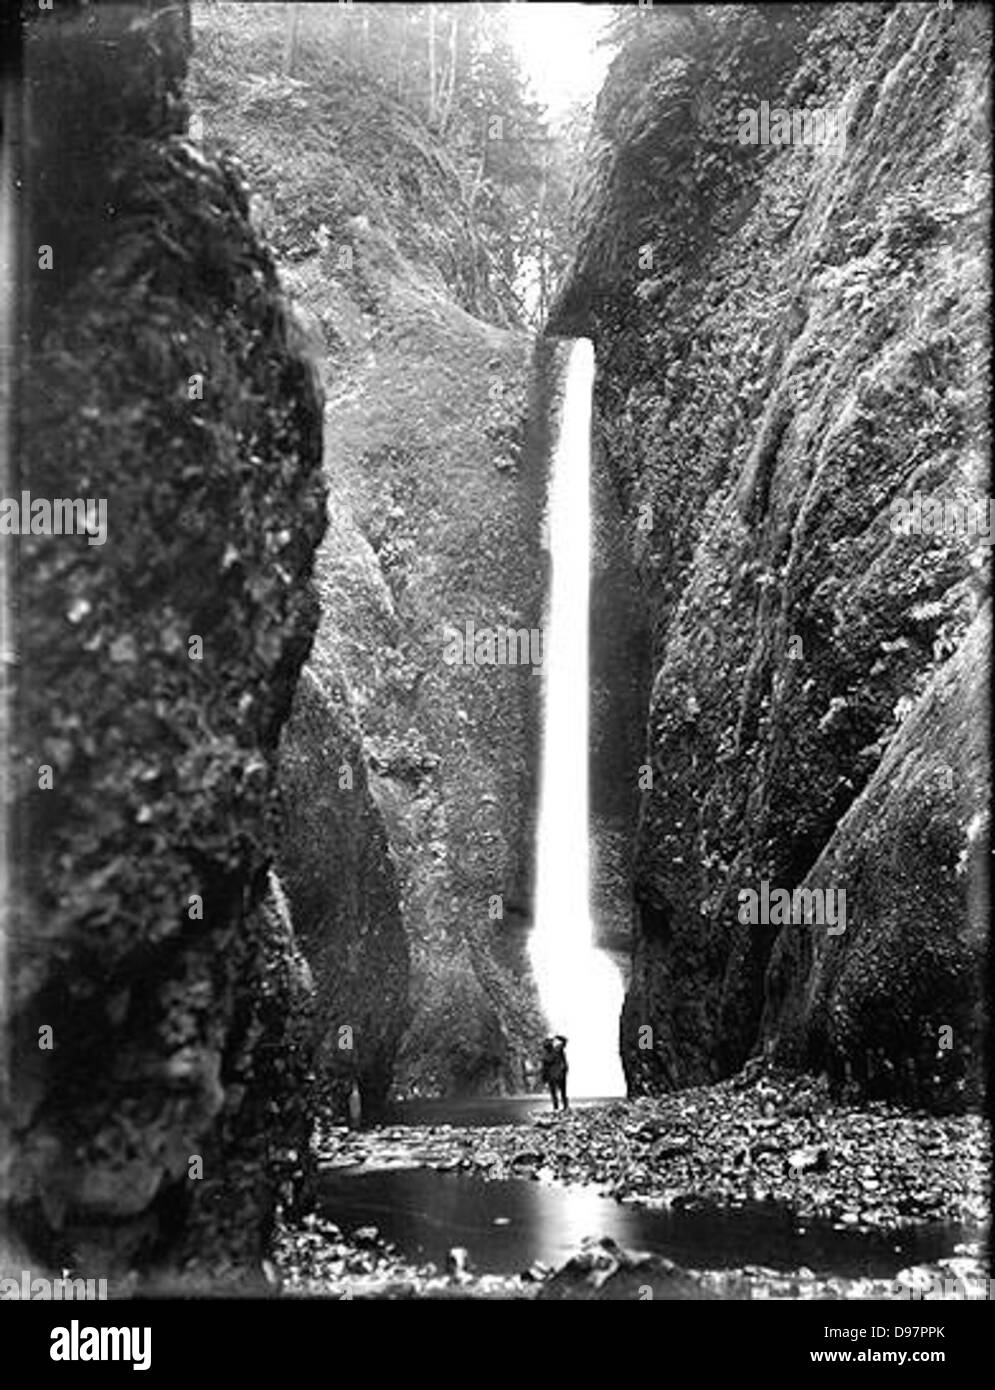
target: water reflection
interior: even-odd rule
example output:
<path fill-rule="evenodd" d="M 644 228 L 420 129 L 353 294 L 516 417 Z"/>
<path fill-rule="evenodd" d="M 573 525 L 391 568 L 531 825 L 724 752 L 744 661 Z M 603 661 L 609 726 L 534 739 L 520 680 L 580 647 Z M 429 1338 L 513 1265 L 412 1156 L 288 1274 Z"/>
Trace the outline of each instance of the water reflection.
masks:
<path fill-rule="evenodd" d="M 455 1101 L 450 1098 L 407 1100 L 392 1104 L 387 1109 L 386 1120 L 389 1125 L 437 1126 L 447 1124 L 478 1127 L 526 1124 L 536 1116 L 551 1111 L 550 1097 L 545 1092 L 540 1095 L 485 1097 Z M 571 1102 L 571 1109 L 579 1110 L 606 1103 L 607 1098 L 590 1097 Z"/>
<path fill-rule="evenodd" d="M 427 1170 L 396 1170 L 371 1173 L 330 1172 L 322 1176 L 322 1210 L 346 1232 L 372 1223 L 411 1260 L 431 1260 L 441 1268 L 451 1246 L 466 1246 L 475 1269 L 482 1273 L 516 1273 L 539 1261 L 555 1267 L 569 1257 L 585 1236 L 611 1236 L 628 1248 L 653 1252 L 695 1268 L 731 1268 L 754 1263 L 788 1271 L 804 1265 L 818 1273 L 891 1277 L 906 1264 L 949 1256 L 955 1243 L 967 1236 L 960 1227 L 930 1227 L 900 1235 L 836 1231 L 826 1223 L 807 1222 L 800 1228 L 790 1211 L 767 1203 L 730 1211 L 711 1209 L 653 1212 L 625 1206 L 585 1188 L 566 1188 L 525 1180 L 497 1182 Z"/>

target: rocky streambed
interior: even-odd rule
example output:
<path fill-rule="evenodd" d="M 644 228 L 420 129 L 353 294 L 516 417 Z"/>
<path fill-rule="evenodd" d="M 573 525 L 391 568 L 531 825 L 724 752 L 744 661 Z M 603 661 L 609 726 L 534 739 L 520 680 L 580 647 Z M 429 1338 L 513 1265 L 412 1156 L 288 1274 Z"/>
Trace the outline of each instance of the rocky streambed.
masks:
<path fill-rule="evenodd" d="M 329 1124 L 320 1126 L 314 1140 L 320 1168 L 333 1184 L 326 1207 L 297 1225 L 279 1223 L 271 1270 L 285 1293 L 346 1297 L 649 1298 L 876 1298 L 987 1297 L 985 1228 L 989 1196 L 987 1123 L 979 1116 L 927 1117 L 877 1103 L 860 1108 L 834 1103 L 819 1080 L 774 1074 L 632 1102 L 617 1101 L 558 1114 L 540 1113 L 526 1124 L 493 1126 L 401 1125 L 359 1132 Z M 460 1241 L 453 1188 L 501 1183 L 510 1200 L 530 1183 L 577 1195 L 584 1221 L 602 1224 L 618 1205 L 646 1212 L 698 1214 L 701 1231 L 741 1213 L 757 1234 L 757 1255 L 732 1262 L 703 1247 L 699 1261 L 687 1245 L 680 1266 L 659 1252 L 639 1252 L 595 1227 L 557 1267 L 535 1261 L 522 1268 L 479 1271 Z M 422 1220 L 452 1227 L 451 1247 L 443 1258 L 419 1260 L 372 1222 L 353 1228 L 337 1214 L 349 1206 L 349 1178 L 418 1171 Z M 763 1262 L 765 1212 L 791 1222 L 797 1263 Z M 866 1272 L 854 1272 L 853 1252 L 863 1238 L 877 1251 Z M 839 1232 L 839 1273 L 825 1250 L 825 1234 Z M 892 1269 L 882 1262 L 881 1249 L 894 1250 Z M 429 1174 L 449 1185 L 435 1193 Z M 810 1264 L 804 1253 L 823 1249 Z"/>

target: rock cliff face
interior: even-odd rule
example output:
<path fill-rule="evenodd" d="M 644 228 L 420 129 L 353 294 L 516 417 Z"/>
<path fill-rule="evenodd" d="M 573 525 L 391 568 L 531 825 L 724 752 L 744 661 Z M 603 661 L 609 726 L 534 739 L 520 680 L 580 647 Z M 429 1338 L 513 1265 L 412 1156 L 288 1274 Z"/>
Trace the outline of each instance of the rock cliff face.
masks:
<path fill-rule="evenodd" d="M 327 1001 L 325 1063 L 336 1094 L 357 1063 L 368 1101 L 378 1105 L 393 1069 L 398 1090 L 469 1092 L 522 1087 L 524 1060 L 537 1052 L 541 1026 L 524 955 L 531 877 L 537 703 L 541 685 L 529 667 L 448 664 L 448 630 L 540 627 L 543 569 L 539 547 L 553 352 L 530 397 L 533 345 L 530 335 L 507 327 L 454 167 L 419 117 L 357 71 L 303 53 L 289 82 L 277 69 L 281 43 L 260 44 L 217 7 L 198 16 L 192 92 L 208 138 L 236 151 L 260 193 L 256 209 L 329 390 L 325 419 L 329 529 L 315 569 L 323 617 L 282 753 L 291 819 L 281 863 L 299 929 L 313 942 L 319 917 L 342 928 L 323 932 L 315 986 Z M 306 809 L 307 746 L 322 748 L 324 822 Z M 337 1028 L 361 1021 L 355 1056 L 337 1047 Z M 340 767 L 348 763 L 354 785 L 340 787 Z M 365 973 L 372 960 L 389 987 Z"/>
<path fill-rule="evenodd" d="M 279 888 L 267 871 L 276 847 L 276 743 L 318 620 L 311 563 L 325 527 L 321 403 L 312 372 L 295 353 L 273 263 L 250 226 L 246 191 L 235 169 L 185 139 L 181 88 L 189 42 L 184 6 L 142 5 L 39 13 L 28 35 L 30 207 L 25 234 L 32 286 L 31 340 L 19 378 L 21 486 L 37 498 L 90 498 L 106 502 L 106 535 L 30 535 L 3 542 L 17 547 L 17 715 L 11 785 L 15 874 L 7 967 L 11 1086 L 4 1098 L 4 1188 L 15 1230 L 40 1260 L 114 1276 L 137 1272 L 163 1281 L 255 1279 L 275 1202 L 289 1199 L 307 1158 L 310 983 Z M 53 248 L 52 280 L 32 250 L 43 242 Z M 75 188 L 71 222 L 59 198 Z"/>
<path fill-rule="evenodd" d="M 386 1096 L 403 1027 L 408 1019 L 408 956 L 393 865 L 380 812 L 370 795 L 360 739 L 341 679 L 324 688 L 306 668 L 281 740 L 280 767 L 283 813 L 278 863 L 288 897 L 295 931 L 307 957 L 316 983 L 315 1012 L 318 1032 L 314 1061 L 330 1099 L 340 1107 L 346 1103 L 353 1079 L 359 1086 L 365 1118 L 374 1118 Z"/>
<path fill-rule="evenodd" d="M 596 439 L 592 459 L 591 498 L 591 537 L 589 742 L 591 877 L 591 908 L 597 942 L 614 951 L 622 970 L 633 945 L 634 904 L 633 897 L 634 852 L 639 804 L 638 771 L 644 760 L 645 713 L 649 687 L 648 637 L 646 616 L 630 558 L 626 524 L 604 452 Z"/>
<path fill-rule="evenodd" d="M 778 938 L 768 970 L 761 1036 L 772 1044 L 776 1059 L 853 1077 L 873 1096 L 896 1095 L 909 1103 L 944 1107 L 961 1097 L 979 1100 L 979 1040 L 984 1036 L 984 964 L 989 910 L 985 884 L 987 768 L 988 672 L 991 660 L 990 607 L 977 616 L 955 655 L 941 665 L 888 749 L 866 788 L 841 821 L 806 881 L 811 888 L 846 881 L 848 930 L 833 947 L 825 937 L 790 931 Z"/>
<path fill-rule="evenodd" d="M 624 1061 L 637 1093 L 707 1081 L 734 1071 L 760 1046 L 878 1093 L 956 1105 L 977 1095 L 987 752 L 973 668 L 986 665 L 987 546 L 971 534 L 895 534 L 893 504 L 912 495 L 984 498 L 986 136 L 988 17 L 979 9 L 872 5 L 751 7 L 636 15 L 601 96 L 580 213 L 580 248 L 552 316 L 552 331 L 591 335 L 598 353 L 597 418 L 603 456 L 626 518 L 631 564 L 643 591 L 653 673 L 635 874 L 639 924 L 624 1022 Z M 771 887 L 846 890 L 847 930 L 741 923 L 741 892 Z M 842 141 L 760 146 L 740 143 L 744 109 L 847 113 Z"/>
<path fill-rule="evenodd" d="M 355 392 L 331 404 L 327 445 L 336 470 L 329 533 L 316 570 L 323 614 L 310 667 L 323 686 L 345 671 L 364 740 L 371 792 L 379 805 L 398 869 L 403 917 L 411 948 L 411 1024 L 398 1063 L 398 1084 L 421 1092 L 486 1090 L 522 1083 L 521 1059 L 536 1048 L 539 1029 L 523 959 L 532 856 L 536 710 L 541 686 L 530 665 L 451 664 L 452 633 L 506 626 L 531 630 L 541 624 L 540 511 L 524 459 L 534 457 L 523 437 L 530 355 L 527 340 L 482 324 L 446 302 L 416 292 L 385 305 L 386 324 Z"/>

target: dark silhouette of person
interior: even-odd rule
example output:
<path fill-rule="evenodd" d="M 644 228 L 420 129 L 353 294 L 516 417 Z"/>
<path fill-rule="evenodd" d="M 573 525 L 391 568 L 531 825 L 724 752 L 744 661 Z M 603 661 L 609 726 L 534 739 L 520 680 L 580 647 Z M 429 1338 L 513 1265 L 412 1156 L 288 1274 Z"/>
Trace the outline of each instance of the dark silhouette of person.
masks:
<path fill-rule="evenodd" d="M 347 1103 L 348 1122 L 350 1129 L 358 1129 L 362 1127 L 362 1100 L 357 1078 L 353 1078 Z"/>
<path fill-rule="evenodd" d="M 568 1068 L 565 1051 L 567 1039 L 561 1035 L 555 1035 L 546 1039 L 543 1045 L 543 1054 L 541 1068 L 542 1079 L 549 1088 L 554 1111 L 559 1110 L 561 1102 L 564 1110 L 569 1108 L 566 1091 L 566 1081 Z"/>

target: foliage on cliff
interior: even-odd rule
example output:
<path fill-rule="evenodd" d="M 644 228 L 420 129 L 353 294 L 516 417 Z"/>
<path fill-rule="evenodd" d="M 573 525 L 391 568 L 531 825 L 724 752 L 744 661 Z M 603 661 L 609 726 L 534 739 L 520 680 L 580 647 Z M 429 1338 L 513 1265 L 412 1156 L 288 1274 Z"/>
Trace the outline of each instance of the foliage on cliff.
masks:
<path fill-rule="evenodd" d="M 409 1018 L 409 954 L 400 912 L 399 892 L 382 817 L 370 793 L 360 735 L 341 676 L 322 685 L 308 668 L 297 687 L 291 715 L 283 731 L 280 753 L 282 808 L 278 861 L 295 929 L 314 975 L 316 1028 L 315 1064 L 324 1090 L 332 1102 L 344 1107 L 354 1080 L 359 1086 L 364 1116 L 371 1120 L 382 1106 L 391 1083 L 400 1038 Z"/>
<path fill-rule="evenodd" d="M 524 957 L 524 919 L 531 854 L 532 738 L 538 684 L 525 668 L 477 671 L 443 664 L 445 623 L 538 625 L 538 480 L 528 472 L 525 437 L 531 344 L 526 334 L 506 329 L 508 314 L 456 161 L 433 121 L 344 47 L 321 46 L 321 28 L 301 27 L 292 72 L 284 72 L 285 13 L 267 18 L 266 7 L 221 6 L 195 11 L 194 105 L 207 141 L 233 148 L 265 194 L 255 210 L 279 257 L 282 279 L 298 303 L 297 322 L 327 381 L 326 444 L 330 529 L 316 568 L 323 617 L 309 668 L 326 701 L 325 766 L 363 740 L 357 787 L 365 780 L 386 828 L 411 960 L 411 1028 L 399 1054 L 398 1086 L 424 1092 L 522 1086 L 524 1059 L 537 1049 L 541 1026 Z M 326 886 L 325 914 L 352 929 L 363 920 L 367 855 L 346 837 L 339 862 L 352 867 L 343 880 L 329 882 L 331 850 L 316 858 L 303 881 Z M 379 1099 L 409 1003 L 392 989 L 375 1023 L 376 1063 L 364 1081 Z M 365 1012 L 372 982 L 346 970 L 358 989 L 350 1004 L 335 968 L 326 983 L 336 1017 Z M 390 905 L 382 895 L 368 927 L 393 942 L 388 974 L 396 982 L 406 971 Z M 339 791 L 337 762 L 324 795 L 332 822 L 365 796 Z M 288 731 L 289 775 L 303 786 L 303 726 Z M 289 835 L 317 846 L 321 827 L 309 825 L 300 792 Z M 493 896 L 502 896 L 502 916 L 489 916 Z M 367 808 L 360 819 L 369 830 L 376 820 Z M 323 953 L 332 961 L 340 948 L 330 941 Z"/>
<path fill-rule="evenodd" d="M 958 696 L 959 722 L 922 711 L 938 674 L 954 659 L 987 588 L 985 545 L 972 534 L 896 535 L 891 504 L 914 494 L 983 499 L 987 414 L 984 232 L 987 204 L 988 15 L 973 6 L 708 6 L 631 16 L 599 104 L 577 256 L 552 318 L 554 330 L 591 333 L 599 351 L 598 418 L 605 456 L 628 517 L 632 561 L 642 581 L 654 643 L 647 757 L 654 783 L 643 798 L 636 876 L 642 923 L 625 1019 L 627 1069 L 636 1090 L 666 1087 L 728 1075 L 760 1041 L 876 1092 L 957 1105 L 976 1092 L 980 1072 L 978 877 L 956 869 L 982 833 L 986 769 L 969 776 L 960 753 L 978 705 Z M 776 955 L 797 960 L 789 987 L 766 971 L 778 929 L 738 922 L 738 894 L 766 879 L 773 885 L 847 888 L 860 918 L 841 939 L 788 946 L 807 926 L 782 927 Z M 804 113 L 846 107 L 845 141 L 763 146 L 740 142 L 744 112 L 761 105 Z M 916 719 L 919 792 L 845 822 L 910 720 Z M 944 886 L 914 902 L 901 883 L 917 854 L 917 882 Z M 940 1056 L 940 1028 L 952 1026 L 957 1058 Z M 874 990 L 883 971 L 895 984 L 887 1005 Z M 948 782 L 926 777 L 930 758 L 942 763 Z M 641 1024 L 651 1025 L 652 1049 L 638 1046 Z M 920 799 L 930 788 L 934 805 L 924 821 Z"/>
<path fill-rule="evenodd" d="M 416 62 L 426 51 L 405 7 L 369 7 L 369 14 L 339 6 L 226 5 L 196 9 L 193 89 L 208 135 L 238 150 L 260 198 L 263 224 L 281 261 L 298 262 L 321 250 L 327 275 L 335 276 L 354 297 L 376 302 L 382 285 L 370 261 L 355 249 L 354 217 L 380 241 L 394 268 L 403 259 L 469 311 L 498 322 L 517 312 L 514 285 L 520 254 L 514 246 L 515 210 L 530 195 L 511 159 L 533 153 L 526 131 L 489 141 L 485 138 L 488 102 L 510 119 L 536 122 L 535 113 L 515 86 L 510 60 L 459 51 L 459 86 L 442 131 L 442 114 L 426 108 Z M 291 60 L 285 47 L 293 7 L 302 11 Z M 474 161 L 473 146 L 490 155 L 491 177 Z M 395 83 L 391 49 L 403 52 L 403 70 Z M 501 69 L 501 93 L 489 90 Z M 506 205 L 517 188 L 514 208 Z"/>
<path fill-rule="evenodd" d="M 25 535 L 17 542 L 18 670 L 13 812 L 17 827 L 10 988 L 13 1077 L 9 1195 L 16 1222 L 41 1258 L 119 1275 L 136 1270 L 253 1279 L 281 1186 L 302 1174 L 307 1147 L 307 983 L 286 916 L 263 906 L 275 840 L 277 738 L 318 619 L 310 567 L 325 526 L 320 400 L 310 368 L 294 354 L 274 264 L 250 227 L 246 190 L 228 162 L 208 159 L 176 131 L 186 40 L 183 8 L 147 5 L 126 15 L 118 8 L 40 16 L 34 27 L 32 166 L 46 169 L 45 187 L 32 201 L 29 236 L 71 259 L 72 273 L 46 290 L 19 382 L 22 486 L 38 497 L 83 497 L 106 502 L 106 537 Z M 52 214 L 60 170 L 72 164 L 78 140 L 90 151 L 85 206 L 103 214 L 72 229 Z"/>

